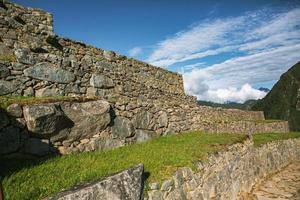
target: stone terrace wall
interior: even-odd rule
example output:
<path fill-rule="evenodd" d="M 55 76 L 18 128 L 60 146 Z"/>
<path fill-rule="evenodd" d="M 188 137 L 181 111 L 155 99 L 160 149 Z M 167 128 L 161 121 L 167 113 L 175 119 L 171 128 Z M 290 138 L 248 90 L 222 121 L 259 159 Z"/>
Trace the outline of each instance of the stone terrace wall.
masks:
<path fill-rule="evenodd" d="M 300 159 L 300 138 L 280 141 L 275 141 L 264 145 L 258 148 L 253 147 L 252 140 L 248 139 L 244 143 L 231 146 L 228 151 L 211 154 L 205 162 L 200 162 L 196 163 L 197 168 L 197 172 L 194 171 L 186 167 L 177 171 L 171 179 L 163 182 L 161 186 L 157 183 L 150 184 L 151 190 L 148 192 L 149 200 L 160 200 L 164 199 L 168 200 L 175 199 L 187 199 L 191 200 L 208 199 L 246 199 L 254 185 L 265 178 L 269 175 L 278 171 L 292 162 Z"/>
<path fill-rule="evenodd" d="M 48 141 L 48 143 L 63 150 L 81 151 L 98 149 L 104 147 L 113 147 L 145 140 L 163 135 L 190 130 L 204 130 L 210 132 L 226 132 L 245 133 L 251 130 L 259 132 L 266 130 L 274 132 L 288 131 L 288 127 L 284 122 L 277 126 L 271 124 L 257 125 L 256 121 L 264 120 L 263 112 L 246 111 L 214 108 L 197 105 L 196 98 L 184 94 L 182 77 L 178 74 L 108 51 L 103 50 L 64 38 L 60 38 L 53 33 L 52 15 L 38 9 L 26 8 L 10 3 L 0 4 L 0 95 L 25 96 L 96 96 L 108 102 L 109 107 L 109 123 L 93 132 L 87 127 L 82 131 L 91 133 L 78 137 L 73 134 L 67 137 L 61 137 L 62 133 L 55 128 L 50 130 L 45 134 L 39 134 L 38 131 L 43 132 L 43 126 L 31 131 L 31 121 L 26 115 L 30 114 L 32 119 L 39 119 L 42 112 L 45 119 L 51 119 L 58 123 L 61 115 L 70 116 L 64 104 L 33 105 L 28 107 L 35 112 L 29 113 L 21 108 L 21 115 L 8 117 L 12 121 L 18 120 L 24 122 L 24 128 L 16 128 L 20 131 L 24 130 L 36 133 L 29 136 Z M 13 129 L 7 127 L 15 127 L 15 123 L 10 122 L 1 127 L 1 136 L 6 138 L 5 134 Z M 72 133 L 69 126 L 62 129 L 65 135 Z M 86 105 L 84 104 L 70 104 L 70 109 Z M 80 120 L 76 119 L 70 123 L 76 128 Z M 100 135 L 101 141 L 93 141 Z M 235 123 L 235 121 L 247 121 L 247 126 L 244 122 Z M 43 113 L 43 109 L 52 111 Z M 11 109 L 18 108 L 15 104 Z"/>

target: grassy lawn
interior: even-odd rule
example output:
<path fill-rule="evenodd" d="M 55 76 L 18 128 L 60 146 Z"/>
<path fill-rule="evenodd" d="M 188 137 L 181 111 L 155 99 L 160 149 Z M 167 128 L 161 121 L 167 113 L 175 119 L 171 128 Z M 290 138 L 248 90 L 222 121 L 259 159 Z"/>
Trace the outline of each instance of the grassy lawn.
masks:
<path fill-rule="evenodd" d="M 84 97 L 71 97 L 65 96 L 47 97 L 33 97 L 15 96 L 0 96 L 0 108 L 6 109 L 9 105 L 16 103 L 22 105 L 27 105 L 39 103 L 50 103 L 63 101 L 67 101 L 82 102 L 91 100 L 95 100 L 98 98 Z"/>
<path fill-rule="evenodd" d="M 110 174 L 123 170 L 131 166 L 139 163 L 143 163 L 145 167 L 145 172 L 150 174 L 147 182 L 161 181 L 171 176 L 179 167 L 186 166 L 192 167 L 195 160 L 204 159 L 207 153 L 225 150 L 227 146 L 244 140 L 246 136 L 234 134 L 208 134 L 197 132 L 193 132 L 183 134 L 163 137 L 148 142 L 122 147 L 117 149 L 99 152 L 92 152 L 53 158 L 34 166 L 25 166 L 21 169 L 12 172 L 8 172 L 4 175 L 3 184 L 6 199 L 16 200 L 23 199 L 41 199 L 47 196 L 79 183 L 107 176 Z M 9 167 L 9 161 L 2 160 L 1 163 L 6 162 Z M 14 160 L 14 165 L 21 166 Z"/>
<path fill-rule="evenodd" d="M 145 172 L 150 175 L 146 180 L 146 185 L 150 182 L 160 182 L 170 177 L 179 167 L 186 166 L 193 167 L 193 161 L 198 160 L 205 160 L 207 154 L 218 151 L 224 151 L 228 145 L 243 141 L 246 137 L 245 135 L 235 134 L 210 134 L 198 132 L 191 132 L 189 133 L 162 137 L 154 140 L 139 144 L 135 144 L 111 150 L 94 152 L 89 152 L 78 154 L 52 158 L 45 161 L 37 161 L 28 163 L 14 160 L 0 160 L 1 166 L 5 168 L 0 170 L 1 177 L 4 177 L 3 182 L 4 191 L 6 199 L 10 199 L 14 200 L 25 199 L 31 200 L 44 198 L 52 194 L 80 183 L 105 177 L 111 174 L 125 169 L 136 164 L 143 163 L 145 167 Z M 253 135 L 254 143 L 257 146 L 276 140 L 300 137 L 300 133 L 294 133 L 276 134 L 271 133 L 267 134 L 259 134 Z"/>
<path fill-rule="evenodd" d="M 277 133 L 270 133 L 254 134 L 253 137 L 254 145 L 256 146 L 260 146 L 267 143 L 271 141 L 279 140 L 283 140 L 292 138 L 296 138 L 300 137 L 300 132 L 291 132 L 287 133 L 281 133 L 283 134 Z"/>

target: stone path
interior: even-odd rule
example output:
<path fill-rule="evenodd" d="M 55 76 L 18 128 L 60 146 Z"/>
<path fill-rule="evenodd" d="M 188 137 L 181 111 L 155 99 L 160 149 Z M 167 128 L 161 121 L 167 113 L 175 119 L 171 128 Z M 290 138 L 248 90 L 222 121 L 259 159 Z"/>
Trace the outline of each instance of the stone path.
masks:
<path fill-rule="evenodd" d="M 291 164 L 278 173 L 271 177 L 267 180 L 255 188 L 253 192 L 254 198 L 256 200 L 287 200 L 285 199 L 292 200 L 300 200 L 300 162 L 296 162 Z"/>

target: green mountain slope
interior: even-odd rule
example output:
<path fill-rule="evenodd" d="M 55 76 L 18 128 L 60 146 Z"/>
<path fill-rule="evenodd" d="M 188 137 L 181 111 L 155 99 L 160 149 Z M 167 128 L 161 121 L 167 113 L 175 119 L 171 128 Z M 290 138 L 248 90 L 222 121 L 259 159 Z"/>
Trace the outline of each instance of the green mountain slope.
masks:
<path fill-rule="evenodd" d="M 252 106 L 252 110 L 263 110 L 267 119 L 279 119 L 288 120 L 291 130 L 300 131 L 300 62 L 298 62 L 285 73 L 281 76 L 279 81 L 275 84 L 271 91 L 262 99 Z"/>

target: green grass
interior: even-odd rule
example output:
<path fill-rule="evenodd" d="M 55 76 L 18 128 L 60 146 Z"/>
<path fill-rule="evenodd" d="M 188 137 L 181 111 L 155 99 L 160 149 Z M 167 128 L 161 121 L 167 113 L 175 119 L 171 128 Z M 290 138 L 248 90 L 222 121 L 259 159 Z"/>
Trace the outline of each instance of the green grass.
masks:
<path fill-rule="evenodd" d="M 205 158 L 208 153 L 224 150 L 226 150 L 226 146 L 239 142 L 245 139 L 246 135 L 228 134 L 209 134 L 197 132 L 192 132 L 183 134 L 163 137 L 147 142 L 139 144 L 135 144 L 107 151 L 92 152 L 53 158 L 34 166 L 27 166 L 13 172 L 6 172 L 3 181 L 4 192 L 6 199 L 11 199 L 15 200 L 22 199 L 40 199 L 79 183 L 100 178 L 125 169 L 133 165 L 143 163 L 145 167 L 145 172 L 151 173 L 146 183 L 152 182 L 161 181 L 171 176 L 179 167 L 188 166 L 193 167 L 193 161 Z M 1 161 L 1 163 L 9 163 L 9 161 Z M 22 166 L 14 161 L 14 165 Z"/>
<path fill-rule="evenodd" d="M 255 146 L 260 146 L 269 142 L 277 140 L 283 140 L 292 138 L 296 138 L 300 137 L 300 132 L 291 132 L 287 133 L 268 133 L 254 134 L 253 137 L 253 141 Z"/>
<path fill-rule="evenodd" d="M 9 105 L 16 103 L 22 105 L 27 105 L 41 103 L 50 103 L 62 101 L 76 101 L 81 102 L 85 101 L 94 100 L 97 98 L 78 97 L 59 96 L 53 97 L 34 97 L 16 96 L 0 96 L 0 108 L 6 109 Z"/>

